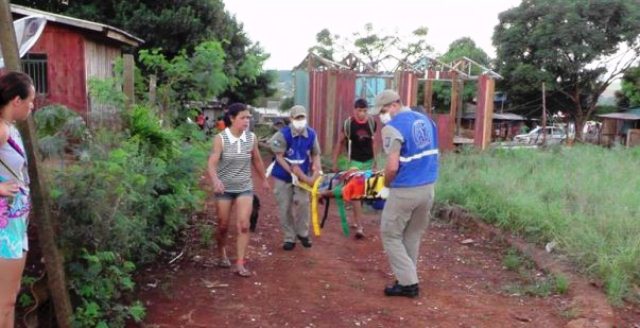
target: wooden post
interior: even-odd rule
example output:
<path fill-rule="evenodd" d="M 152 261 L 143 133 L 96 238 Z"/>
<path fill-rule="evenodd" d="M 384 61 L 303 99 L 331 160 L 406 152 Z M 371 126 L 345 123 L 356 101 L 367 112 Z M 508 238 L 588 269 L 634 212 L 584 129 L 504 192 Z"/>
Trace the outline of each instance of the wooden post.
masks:
<path fill-rule="evenodd" d="M 320 149 L 324 149 L 324 153 L 328 155 L 332 154 L 333 146 L 335 141 L 333 137 L 336 124 L 340 124 L 337 121 L 337 96 L 338 74 L 334 69 L 326 72 L 327 76 L 326 93 L 326 105 L 324 112 L 323 119 L 325 120 L 324 127 L 324 138 L 322 139 L 324 143 Z M 321 126 L 320 124 L 315 126 Z"/>
<path fill-rule="evenodd" d="M 152 74 L 149 79 L 149 101 L 152 105 L 156 103 L 157 93 L 157 79 L 156 75 Z"/>
<path fill-rule="evenodd" d="M 5 67 L 9 70 L 20 70 L 20 65 L 19 52 L 15 32 L 13 25 L 13 20 L 8 0 L 0 0 L 0 23 L 0 45 L 2 48 L 2 53 L 4 60 Z"/>
<path fill-rule="evenodd" d="M 455 135 L 460 135 L 461 123 L 463 112 L 464 90 L 464 81 L 461 79 L 457 79 L 458 87 L 457 107 L 456 110 L 456 126 Z"/>
<path fill-rule="evenodd" d="M 451 72 L 451 76 L 452 82 L 450 98 L 450 115 L 452 120 L 455 120 L 458 107 L 458 103 L 459 99 L 458 95 L 459 91 L 458 78 L 457 73 L 453 72 Z"/>
<path fill-rule="evenodd" d="M 417 77 L 416 73 L 411 73 L 410 78 L 410 83 L 411 81 L 410 88 L 410 92 L 411 106 L 413 107 L 417 106 L 418 102 L 418 98 L 417 100 L 419 86 L 418 75 Z"/>
<path fill-rule="evenodd" d="M 546 132 L 547 120 L 546 99 L 546 95 L 545 84 L 543 81 L 542 86 L 542 107 L 543 111 L 542 116 L 542 145 L 546 145 Z"/>
<path fill-rule="evenodd" d="M 474 134 L 474 143 L 478 149 L 483 150 L 490 144 L 492 131 L 493 104 L 493 100 L 495 89 L 495 81 L 487 76 L 483 75 L 478 79 L 477 102 L 476 116 Z"/>
<path fill-rule="evenodd" d="M 123 84 L 124 93 L 127 99 L 126 100 L 125 106 L 128 110 L 132 107 L 135 102 L 135 93 L 134 74 L 135 66 L 134 59 L 133 55 L 129 54 L 124 54 L 123 57 L 124 64 L 123 67 Z"/>
<path fill-rule="evenodd" d="M 40 173 L 38 165 L 41 161 L 39 157 L 35 126 L 32 115 L 24 122 L 20 123 L 18 127 L 24 142 L 26 155 L 28 159 L 28 170 L 30 178 L 30 189 L 31 193 L 33 218 L 38 230 L 38 239 L 44 259 L 48 285 L 52 296 L 58 327 L 66 328 L 71 326 L 72 308 L 65 280 L 64 259 L 60 256 L 55 239 L 55 234 L 51 218 L 50 208 L 49 189 L 44 178 Z M 0 0 L 0 44 L 6 69 L 20 72 L 21 68 L 9 0 Z"/>
<path fill-rule="evenodd" d="M 432 112 L 432 108 L 433 86 L 433 81 L 431 80 L 425 80 L 424 89 L 424 99 L 423 104 L 425 107 L 426 113 L 431 116 L 433 114 Z M 428 79 L 428 75 L 427 73 L 427 77 Z"/>

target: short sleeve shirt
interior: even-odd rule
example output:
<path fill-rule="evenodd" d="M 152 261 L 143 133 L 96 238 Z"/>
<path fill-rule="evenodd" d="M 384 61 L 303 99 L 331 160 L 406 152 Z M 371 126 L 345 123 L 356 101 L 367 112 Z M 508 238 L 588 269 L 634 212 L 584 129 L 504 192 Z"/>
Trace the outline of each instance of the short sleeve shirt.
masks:
<path fill-rule="evenodd" d="M 271 138 L 268 143 L 271 149 L 275 153 L 284 153 L 287 149 L 287 143 L 285 138 L 281 131 L 277 131 Z M 312 156 L 319 155 L 321 151 L 320 148 L 317 137 L 315 138 L 313 149 L 312 147 L 311 154 Z M 300 133 L 296 133 L 292 127 L 292 136 L 294 137 L 299 136 L 303 136 L 308 137 L 309 135 L 306 128 Z"/>
<path fill-rule="evenodd" d="M 382 138 L 383 148 L 386 154 L 400 150 L 404 141 L 404 138 L 400 132 L 395 128 L 391 126 L 387 125 L 383 127 L 382 132 Z"/>

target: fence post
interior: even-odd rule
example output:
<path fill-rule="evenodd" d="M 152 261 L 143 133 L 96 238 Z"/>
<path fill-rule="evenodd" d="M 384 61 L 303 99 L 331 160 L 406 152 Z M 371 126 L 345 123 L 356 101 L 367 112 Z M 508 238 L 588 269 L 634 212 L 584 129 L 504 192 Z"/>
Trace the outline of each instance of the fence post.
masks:
<path fill-rule="evenodd" d="M 125 108 L 130 109 L 134 105 L 135 101 L 135 93 L 134 74 L 135 66 L 134 59 L 133 55 L 129 54 L 123 54 L 123 61 L 124 62 L 123 69 L 123 85 L 124 93 L 126 97 Z"/>

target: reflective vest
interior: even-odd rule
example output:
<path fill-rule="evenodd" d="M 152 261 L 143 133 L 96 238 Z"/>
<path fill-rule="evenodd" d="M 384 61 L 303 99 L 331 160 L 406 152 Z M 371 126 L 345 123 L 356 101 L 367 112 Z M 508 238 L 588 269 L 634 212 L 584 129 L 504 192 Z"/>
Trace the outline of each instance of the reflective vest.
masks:
<path fill-rule="evenodd" d="M 412 111 L 403 111 L 396 114 L 388 124 L 396 129 L 400 132 L 404 139 L 400 152 L 399 164 L 399 168 L 395 179 L 391 182 L 390 187 L 394 188 L 411 187 L 435 183 L 438 173 L 438 149 L 437 132 L 435 124 L 432 120 L 423 114 Z"/>
<path fill-rule="evenodd" d="M 293 137 L 291 128 L 287 126 L 280 130 L 286 140 L 287 148 L 284 154 L 284 159 L 291 165 L 298 165 L 305 174 L 309 174 L 310 170 L 310 155 L 314 145 L 316 136 L 315 131 L 311 128 L 307 127 L 307 137 L 300 135 Z M 289 183 L 292 181 L 291 176 L 276 160 L 271 175 L 276 178 Z"/>

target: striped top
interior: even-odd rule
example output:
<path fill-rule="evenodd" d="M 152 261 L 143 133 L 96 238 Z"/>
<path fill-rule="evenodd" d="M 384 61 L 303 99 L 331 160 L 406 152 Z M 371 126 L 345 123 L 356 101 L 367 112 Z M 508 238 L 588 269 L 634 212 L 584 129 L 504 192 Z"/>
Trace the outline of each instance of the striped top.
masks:
<path fill-rule="evenodd" d="M 229 128 L 227 128 L 217 135 L 222 138 L 223 145 L 221 156 L 217 168 L 217 174 L 224 186 L 226 192 L 241 192 L 253 190 L 253 185 L 251 175 L 251 166 L 252 152 L 256 138 L 254 134 L 246 131 L 238 138 L 233 136 Z"/>

